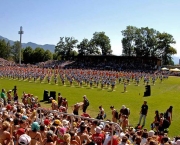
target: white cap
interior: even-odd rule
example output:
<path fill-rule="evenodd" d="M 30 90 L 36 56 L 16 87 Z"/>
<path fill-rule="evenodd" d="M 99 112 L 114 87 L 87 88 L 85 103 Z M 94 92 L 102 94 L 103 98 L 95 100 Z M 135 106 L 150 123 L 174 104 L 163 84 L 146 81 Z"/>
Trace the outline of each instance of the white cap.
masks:
<path fill-rule="evenodd" d="M 152 130 L 151 129 L 148 133 L 149 138 L 150 137 L 154 136 L 155 132 Z"/>
<path fill-rule="evenodd" d="M 122 109 L 125 109 L 126 108 L 125 105 L 122 105 Z"/>
<path fill-rule="evenodd" d="M 101 129 L 98 125 L 95 129 L 96 133 L 101 133 Z"/>
<path fill-rule="evenodd" d="M 103 125 L 99 125 L 99 126 L 102 130 L 104 128 Z"/>
<path fill-rule="evenodd" d="M 31 137 L 26 134 L 24 134 L 20 136 L 18 141 L 19 145 L 28 145 L 31 141 Z"/>
<path fill-rule="evenodd" d="M 63 121 L 62 119 L 63 126 L 69 125 L 67 124 L 70 122 L 64 119 Z"/>
<path fill-rule="evenodd" d="M 120 133 L 120 138 L 124 137 L 125 135 L 125 133 L 123 132 Z"/>

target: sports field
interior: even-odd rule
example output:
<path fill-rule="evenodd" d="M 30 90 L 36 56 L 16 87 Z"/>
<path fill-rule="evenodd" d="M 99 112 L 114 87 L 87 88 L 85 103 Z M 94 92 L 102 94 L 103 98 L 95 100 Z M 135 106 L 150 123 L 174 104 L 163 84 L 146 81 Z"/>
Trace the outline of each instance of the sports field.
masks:
<path fill-rule="evenodd" d="M 73 86 L 70 86 L 68 82 L 63 86 L 59 81 L 59 84 L 55 85 L 52 78 L 51 84 L 48 84 L 45 80 L 42 84 L 38 79 L 35 83 L 32 79 L 31 82 L 20 80 L 16 80 L 5 78 L 0 78 L 0 88 L 4 88 L 7 90 L 13 89 L 14 85 L 16 85 L 18 89 L 18 94 L 20 99 L 23 92 L 34 94 L 34 96 L 38 96 L 39 100 L 42 100 L 43 96 L 43 91 L 45 90 L 52 91 L 56 91 L 56 93 L 61 92 L 62 96 L 67 98 L 69 105 L 68 113 L 72 113 L 72 105 L 83 100 L 82 95 L 86 95 L 90 102 L 90 106 L 89 106 L 87 111 L 92 117 L 96 117 L 99 111 L 98 106 L 102 105 L 107 115 L 106 119 L 111 119 L 111 111 L 109 107 L 114 104 L 115 109 L 119 110 L 123 104 L 128 108 L 130 108 L 131 113 L 129 119 L 130 124 L 134 126 L 138 123 L 140 109 L 143 102 L 145 100 L 147 101 L 149 108 L 145 128 L 150 129 L 150 124 L 153 122 L 155 114 L 155 110 L 159 110 L 160 113 L 165 112 L 167 108 L 172 105 L 173 107 L 173 120 L 171 125 L 169 129 L 169 134 L 171 137 L 175 136 L 180 135 L 180 107 L 179 103 L 180 93 L 180 77 L 169 77 L 168 79 L 164 79 L 162 83 L 160 83 L 160 80 L 157 80 L 154 86 L 151 84 L 151 97 L 142 97 L 145 90 L 145 87 L 142 80 L 139 87 L 132 82 L 129 83 L 131 84 L 127 86 L 127 93 L 123 93 L 124 85 L 116 83 L 116 87 L 114 91 L 111 91 L 111 89 L 105 88 L 102 90 L 96 87 L 95 86 L 91 88 L 88 86 L 79 87 L 74 81 Z M 49 107 L 51 105 L 43 102 L 40 104 L 44 107 Z"/>

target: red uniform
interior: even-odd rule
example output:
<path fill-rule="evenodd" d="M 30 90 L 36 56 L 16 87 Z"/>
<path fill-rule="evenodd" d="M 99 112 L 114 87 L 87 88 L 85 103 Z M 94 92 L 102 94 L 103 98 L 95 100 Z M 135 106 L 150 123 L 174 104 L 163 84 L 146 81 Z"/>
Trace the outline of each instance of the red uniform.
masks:
<path fill-rule="evenodd" d="M 92 140 L 98 145 L 103 145 L 104 137 L 104 135 L 100 133 L 101 134 L 97 133 L 92 135 Z"/>

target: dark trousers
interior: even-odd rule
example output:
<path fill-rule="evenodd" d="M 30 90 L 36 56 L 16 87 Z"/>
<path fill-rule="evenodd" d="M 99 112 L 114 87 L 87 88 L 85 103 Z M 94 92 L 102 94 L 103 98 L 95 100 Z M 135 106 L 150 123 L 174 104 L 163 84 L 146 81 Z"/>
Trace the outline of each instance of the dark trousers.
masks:
<path fill-rule="evenodd" d="M 78 115 L 78 111 L 74 110 L 73 113 L 74 115 Z"/>
<path fill-rule="evenodd" d="M 86 113 L 87 107 L 89 106 L 83 106 L 83 113 Z"/>

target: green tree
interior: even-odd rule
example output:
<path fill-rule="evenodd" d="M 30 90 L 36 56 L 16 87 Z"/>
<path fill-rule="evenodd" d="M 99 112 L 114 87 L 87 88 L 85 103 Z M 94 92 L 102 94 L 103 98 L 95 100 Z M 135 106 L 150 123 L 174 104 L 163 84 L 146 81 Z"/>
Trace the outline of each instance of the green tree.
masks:
<path fill-rule="evenodd" d="M 96 43 L 92 38 L 89 42 L 87 50 L 86 54 L 87 52 L 87 55 L 91 54 L 96 55 L 102 54 L 101 53 L 98 47 L 97 48 Z"/>
<path fill-rule="evenodd" d="M 177 52 L 177 50 L 173 47 L 171 45 L 176 43 L 176 42 L 173 37 L 173 36 L 167 33 L 158 33 L 157 36 L 157 47 L 156 56 L 162 58 L 163 64 L 164 65 L 166 65 L 171 64 L 172 60 L 172 55 L 176 54 Z"/>
<path fill-rule="evenodd" d="M 33 57 L 33 61 L 34 63 L 43 62 L 44 58 L 44 56 L 45 52 L 43 48 L 38 47 L 34 50 Z"/>
<path fill-rule="evenodd" d="M 19 54 L 21 46 L 20 42 L 19 41 L 15 41 L 11 48 L 11 53 L 13 58 L 15 62 L 18 62 L 19 60 Z M 22 53 L 21 52 L 21 54 L 22 54 Z"/>
<path fill-rule="evenodd" d="M 171 35 L 167 33 L 161 33 L 157 31 L 154 29 L 146 27 L 138 28 L 132 26 L 128 26 L 125 31 L 124 29 L 122 32 L 123 37 L 124 36 L 122 40 L 123 50 L 123 55 L 132 56 L 138 56 L 143 57 L 141 56 L 148 57 L 153 56 L 157 57 L 162 58 L 163 64 L 167 65 L 168 64 L 172 64 L 172 58 L 171 56 L 177 53 L 176 49 L 171 46 L 171 45 L 176 43 L 172 35 Z"/>
<path fill-rule="evenodd" d="M 92 41 L 96 43 L 94 44 L 99 48 L 100 48 L 102 55 L 107 55 L 112 53 L 110 41 L 109 37 L 105 35 L 105 32 L 95 32 L 93 35 Z"/>
<path fill-rule="evenodd" d="M 85 38 L 80 42 L 81 43 L 77 45 L 77 47 L 79 55 L 82 55 L 80 56 L 85 55 L 87 54 L 87 52 L 89 45 L 89 40 Z"/>
<path fill-rule="evenodd" d="M 32 60 L 33 56 L 33 49 L 29 46 L 25 48 L 23 52 L 23 56 L 24 60 L 23 58 L 24 62 L 25 63 L 27 64 L 28 63 L 33 63 L 33 58 Z"/>
<path fill-rule="evenodd" d="M 5 57 L 6 59 L 10 60 L 11 58 L 11 46 L 9 40 L 6 44 Z"/>
<path fill-rule="evenodd" d="M 122 35 L 123 35 L 122 44 L 123 49 L 122 54 L 126 56 L 133 56 L 134 54 L 135 43 L 135 39 L 137 35 L 137 29 L 139 28 L 132 26 L 127 26 L 125 30 L 121 31 Z"/>
<path fill-rule="evenodd" d="M 74 51 L 72 50 L 76 47 L 76 43 L 79 41 L 72 37 L 67 37 L 63 38 L 65 37 L 60 37 L 60 40 L 57 44 L 55 48 L 55 53 L 56 53 L 62 57 L 62 59 L 66 58 L 67 59 L 71 57 L 71 51 Z"/>
<path fill-rule="evenodd" d="M 44 56 L 43 61 L 45 61 L 52 60 L 53 56 L 51 52 L 48 50 L 47 49 L 44 53 Z"/>
<path fill-rule="evenodd" d="M 61 56 L 56 53 L 53 53 L 53 60 L 61 60 Z"/>
<path fill-rule="evenodd" d="M 133 36 L 135 36 L 134 41 L 135 41 L 134 52 L 136 55 L 137 56 L 147 56 L 145 57 L 151 56 L 155 56 L 155 52 L 157 49 L 157 41 L 156 39 L 157 31 L 151 28 L 150 30 L 148 27 L 143 27 L 139 29 L 136 29 L 136 35 Z"/>
<path fill-rule="evenodd" d="M 92 38 L 90 41 L 87 39 L 83 39 L 82 42 L 81 41 L 79 45 L 77 45 L 78 51 L 79 54 L 77 55 L 87 55 L 94 54 L 92 55 L 100 54 L 99 48 L 97 47 L 95 42 Z"/>
<path fill-rule="evenodd" d="M 11 49 L 10 42 L 5 43 L 7 42 L 3 39 L 4 40 L 0 40 L 0 57 L 6 59 L 10 59 Z"/>

